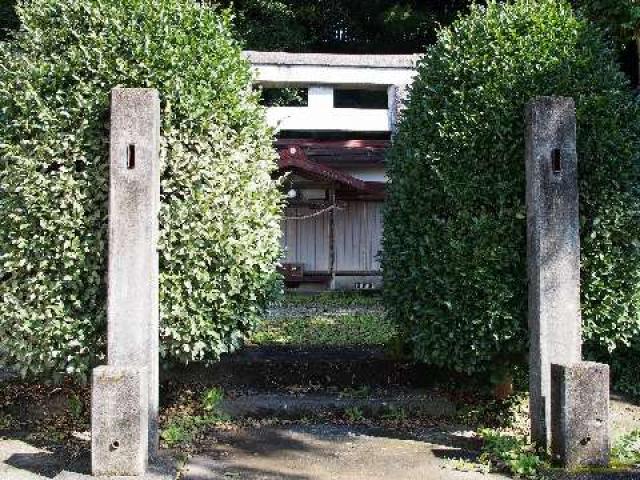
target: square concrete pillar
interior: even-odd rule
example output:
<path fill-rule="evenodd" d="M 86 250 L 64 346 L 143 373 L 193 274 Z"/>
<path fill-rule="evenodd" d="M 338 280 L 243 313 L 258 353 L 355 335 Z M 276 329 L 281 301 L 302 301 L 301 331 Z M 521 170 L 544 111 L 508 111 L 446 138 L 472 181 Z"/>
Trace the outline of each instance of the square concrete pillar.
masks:
<path fill-rule="evenodd" d="M 401 119 L 402 111 L 404 110 L 409 88 L 408 85 L 391 85 L 388 89 L 388 106 L 390 130 L 393 136 L 398 132 L 398 125 Z"/>
<path fill-rule="evenodd" d="M 160 138 L 160 106 L 158 92 L 153 89 L 116 89 L 111 92 L 109 228 L 108 293 L 108 365 L 116 367 L 129 367 L 144 368 L 147 373 L 148 403 L 149 455 L 155 456 L 158 446 L 159 330 L 159 300 L 158 217 L 160 205 L 160 169 L 159 160 Z"/>
<path fill-rule="evenodd" d="M 136 476 L 145 474 L 148 461 L 148 396 L 147 373 L 144 369 L 102 366 L 94 369 L 93 373 L 92 416 L 92 472 L 94 476 Z"/>
<path fill-rule="evenodd" d="M 572 365 L 552 364 L 551 406 L 552 410 L 552 440 L 551 447 L 553 458 L 566 468 L 574 469 L 580 467 L 607 466 L 609 462 L 609 367 L 605 364 L 590 362 L 580 362 Z"/>
<path fill-rule="evenodd" d="M 526 189 L 527 211 L 528 286 L 528 317 L 530 337 L 530 408 L 533 440 L 543 447 L 550 446 L 551 434 L 550 382 L 551 376 L 551 364 L 571 364 L 581 361 L 580 260 L 575 105 L 571 98 L 541 97 L 533 100 L 528 104 L 526 114 Z"/>

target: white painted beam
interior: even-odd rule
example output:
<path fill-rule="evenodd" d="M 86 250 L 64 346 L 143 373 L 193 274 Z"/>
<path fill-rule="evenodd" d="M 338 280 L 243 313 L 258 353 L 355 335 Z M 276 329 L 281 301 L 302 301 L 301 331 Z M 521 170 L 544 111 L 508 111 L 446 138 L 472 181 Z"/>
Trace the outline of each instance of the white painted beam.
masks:
<path fill-rule="evenodd" d="M 267 121 L 269 125 L 280 130 L 308 130 L 331 131 L 355 131 L 388 132 L 390 128 L 388 110 L 384 109 L 368 109 L 334 108 L 329 109 L 300 107 L 272 107 L 267 109 Z"/>
<path fill-rule="evenodd" d="M 342 66 L 372 67 L 391 68 L 395 67 L 402 68 L 414 68 L 416 63 L 420 58 L 422 54 L 339 54 L 317 53 L 299 53 L 264 51 L 255 51 L 247 50 L 242 53 L 252 64 L 301 65 Z"/>
<path fill-rule="evenodd" d="M 269 87 L 284 87 L 291 86 L 304 87 L 310 84 L 323 85 L 348 86 L 354 88 L 372 88 L 400 84 L 411 84 L 416 71 L 409 68 L 392 68 L 370 67 L 301 65 L 285 65 L 259 64 L 253 66 L 256 83 Z"/>

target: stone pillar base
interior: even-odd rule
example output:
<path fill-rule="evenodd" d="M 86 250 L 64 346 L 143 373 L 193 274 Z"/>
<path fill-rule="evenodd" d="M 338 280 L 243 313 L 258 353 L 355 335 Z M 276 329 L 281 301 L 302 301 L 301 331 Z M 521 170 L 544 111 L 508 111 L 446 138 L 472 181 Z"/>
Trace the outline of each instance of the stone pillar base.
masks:
<path fill-rule="evenodd" d="M 145 369 L 105 366 L 94 368 L 92 390 L 92 472 L 95 477 L 134 476 L 143 476 L 147 470 L 148 458 L 148 395 L 147 374 Z"/>
<path fill-rule="evenodd" d="M 591 362 L 579 362 L 569 365 L 552 364 L 551 368 L 552 448 L 553 459 L 563 466 L 570 469 L 593 466 L 607 466 L 609 462 L 609 365 Z"/>

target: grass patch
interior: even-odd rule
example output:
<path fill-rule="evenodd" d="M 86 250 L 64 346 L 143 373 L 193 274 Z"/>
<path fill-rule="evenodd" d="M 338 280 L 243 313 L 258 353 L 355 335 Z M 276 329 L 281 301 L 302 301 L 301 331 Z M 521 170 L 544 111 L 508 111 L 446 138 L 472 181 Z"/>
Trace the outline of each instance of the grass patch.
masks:
<path fill-rule="evenodd" d="M 640 430 L 635 430 L 619 438 L 615 443 L 611 451 L 610 464 L 612 468 L 628 468 L 640 465 Z"/>
<path fill-rule="evenodd" d="M 363 421 L 365 418 L 364 413 L 359 407 L 353 406 L 355 407 L 350 407 L 345 410 L 345 416 L 348 421 L 354 423 Z"/>
<path fill-rule="evenodd" d="M 10 429 L 13 425 L 14 420 L 12 416 L 8 414 L 0 414 L 0 430 L 3 430 Z"/>
<path fill-rule="evenodd" d="M 381 295 L 377 292 L 330 292 L 308 293 L 301 293 L 287 292 L 281 301 L 273 306 L 311 306 L 320 305 L 329 307 L 333 306 L 338 307 L 361 306 L 378 306 L 382 304 Z"/>
<path fill-rule="evenodd" d="M 287 317 L 263 322 L 251 339 L 252 343 L 260 345 L 293 345 L 316 346 L 387 345 L 391 343 L 397 332 L 395 325 L 386 319 L 384 315 L 364 314 L 339 315 L 325 314 L 319 314 L 308 317 Z"/>
<path fill-rule="evenodd" d="M 371 387 L 367 385 L 363 385 L 363 386 L 355 388 L 351 387 L 344 388 L 339 394 L 340 398 L 363 399 L 368 398 L 371 394 Z"/>
<path fill-rule="evenodd" d="M 170 448 L 188 448 L 195 442 L 212 426 L 221 423 L 227 422 L 231 419 L 220 410 L 220 405 L 224 398 L 224 392 L 221 388 L 213 387 L 203 392 L 198 403 L 193 401 L 193 392 L 189 391 L 168 415 L 163 424 L 160 437 L 164 446 Z"/>
<path fill-rule="evenodd" d="M 528 442 L 525 436 L 510 435 L 493 429 L 484 429 L 479 432 L 479 436 L 483 441 L 482 454 L 480 458 L 480 463 L 484 464 L 491 468 L 494 464 L 499 470 L 503 470 L 507 471 L 518 478 L 523 478 L 534 479 L 538 478 L 542 469 L 549 466 L 538 453 L 534 445 Z"/>
<path fill-rule="evenodd" d="M 460 412 L 458 420 L 463 423 L 479 427 L 476 434 L 478 438 L 482 440 L 482 454 L 475 460 L 452 460 L 448 463 L 450 468 L 462 471 L 473 471 L 488 473 L 492 471 L 505 472 L 516 478 L 520 478 L 533 480 L 546 478 L 544 473 L 550 466 L 546 455 L 538 451 L 535 444 L 530 442 L 529 433 L 528 394 L 520 393 L 501 401 L 495 400 L 483 401 L 471 404 L 466 410 Z M 483 424 L 492 428 L 482 428 Z"/>
<path fill-rule="evenodd" d="M 183 415 L 171 419 L 161 431 L 161 439 L 164 445 L 169 448 L 184 447 L 189 445 L 196 441 L 203 432 L 213 425 L 222 421 L 219 416 L 211 415 Z"/>

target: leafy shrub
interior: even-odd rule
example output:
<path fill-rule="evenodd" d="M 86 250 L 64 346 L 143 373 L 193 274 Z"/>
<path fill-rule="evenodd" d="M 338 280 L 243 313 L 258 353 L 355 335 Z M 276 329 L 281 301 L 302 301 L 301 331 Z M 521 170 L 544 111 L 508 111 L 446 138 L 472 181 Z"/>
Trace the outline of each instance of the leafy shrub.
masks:
<path fill-rule="evenodd" d="M 384 234 L 385 299 L 390 317 L 400 324 L 417 359 L 471 373 L 523 358 L 527 345 L 526 215 L 524 157 L 525 105 L 531 98 L 543 95 L 572 96 L 577 106 L 582 259 L 582 310 L 585 341 L 609 351 L 632 342 L 639 331 L 640 281 L 640 224 L 638 158 L 638 111 L 625 79 L 614 62 L 610 48 L 591 24 L 575 16 L 568 2 L 552 0 L 501 2 L 490 1 L 486 7 L 474 6 L 470 14 L 443 31 L 421 61 L 401 127 L 389 159 L 390 183 Z"/>
<path fill-rule="evenodd" d="M 499 470 L 504 470 L 516 476 L 516 478 L 528 478 L 533 479 L 540 478 L 538 474 L 545 465 L 545 461 L 536 453 L 535 446 L 528 443 L 526 437 L 506 434 L 497 430 L 487 429 L 479 430 L 479 436 L 483 441 L 482 453 L 480 457 L 480 462 L 490 465 L 496 465 Z"/>
<path fill-rule="evenodd" d="M 277 282 L 274 265 L 279 253 L 279 222 L 281 195 L 271 177 L 275 156 L 257 97 L 250 89 L 251 73 L 231 32 L 228 12 L 203 8 L 190 0 L 23 0 L 17 7 L 23 29 L 9 42 L 0 43 L 0 313 L 0 350 L 4 349 L 23 374 L 53 373 L 86 376 L 91 365 L 104 359 L 105 325 L 108 171 L 108 97 L 112 87 L 154 87 L 160 90 L 162 114 L 162 204 L 160 217 L 161 315 L 162 356 L 172 361 L 215 360 L 223 352 L 234 349 L 257 320 Z"/>
<path fill-rule="evenodd" d="M 591 18 L 596 22 L 602 25 L 622 46 L 633 40 L 637 40 L 638 29 L 640 26 L 640 10 L 635 0 L 578 0 L 574 3 L 580 8 Z"/>

